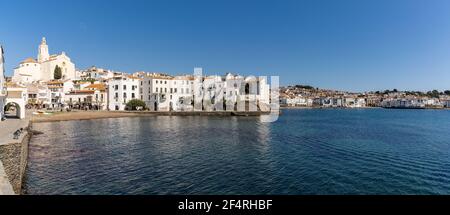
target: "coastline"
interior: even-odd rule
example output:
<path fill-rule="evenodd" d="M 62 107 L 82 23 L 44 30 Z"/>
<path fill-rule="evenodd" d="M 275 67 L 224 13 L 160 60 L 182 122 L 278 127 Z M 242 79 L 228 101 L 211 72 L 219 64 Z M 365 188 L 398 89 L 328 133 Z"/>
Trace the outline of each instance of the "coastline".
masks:
<path fill-rule="evenodd" d="M 271 112 L 263 112 L 259 111 L 249 112 L 225 111 L 214 111 L 208 112 L 204 111 L 180 112 L 167 112 L 133 111 L 74 111 L 72 112 L 57 112 L 47 115 L 33 115 L 30 122 L 35 123 L 54 122 L 65 121 L 87 120 L 98 119 L 117 118 L 130 117 L 141 117 L 164 116 L 240 116 L 244 117 L 251 116 L 258 116 L 268 114 Z"/>
<path fill-rule="evenodd" d="M 50 114 L 46 115 L 43 114 L 39 115 L 33 115 L 30 120 L 30 122 L 35 123 L 55 122 L 66 121 L 88 120 L 97 119 L 119 118 L 128 117 L 143 117 L 166 116 L 238 116 L 242 117 L 259 116 L 271 113 L 269 112 L 253 111 L 251 112 L 247 111 L 241 112 L 243 111 L 200 111 L 178 112 L 170 112 L 164 111 L 160 112 L 150 111 L 74 111 L 70 112 L 54 112 Z M 282 110 L 309 109 L 388 109 L 390 108 L 376 107 L 365 107 L 353 108 L 331 107 L 311 107 L 297 106 L 295 107 L 280 107 L 280 114 L 282 114 Z M 426 108 L 422 110 L 450 110 L 449 108 Z"/>

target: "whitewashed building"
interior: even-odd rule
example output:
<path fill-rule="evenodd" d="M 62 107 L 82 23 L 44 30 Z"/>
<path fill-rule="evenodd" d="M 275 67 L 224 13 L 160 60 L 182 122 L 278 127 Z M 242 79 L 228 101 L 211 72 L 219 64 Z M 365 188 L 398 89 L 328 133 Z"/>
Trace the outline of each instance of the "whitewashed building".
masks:
<path fill-rule="evenodd" d="M 83 80 L 93 80 L 91 79 L 99 80 L 103 80 L 108 79 L 114 77 L 114 72 L 110 70 L 107 70 L 102 68 L 98 68 L 94 66 L 91 67 L 85 70 L 79 71 L 80 73 L 80 79 Z"/>
<path fill-rule="evenodd" d="M 50 107 L 51 103 L 51 94 L 47 84 L 37 83 L 27 84 L 28 102 L 26 103 L 32 107 L 39 108 L 46 108 Z"/>
<path fill-rule="evenodd" d="M 65 93 L 64 100 L 68 108 L 73 109 L 84 109 L 103 110 L 107 110 L 107 95 L 106 88 L 105 84 L 101 83 L 93 83 L 95 84 L 90 84 L 81 88 L 76 87 L 70 91 Z"/>
<path fill-rule="evenodd" d="M 127 102 L 133 99 L 140 99 L 140 85 L 141 79 L 130 75 L 126 76 L 127 75 L 117 76 L 112 78 L 108 80 L 108 110 L 125 110 Z"/>
<path fill-rule="evenodd" d="M 68 92 L 72 91 L 74 88 L 74 84 L 72 80 L 68 79 L 66 80 L 54 80 L 47 82 L 47 86 L 50 92 L 50 107 L 53 108 L 61 108 L 65 106 L 66 105 L 65 101 L 65 94 Z"/>
<path fill-rule="evenodd" d="M 17 83 L 30 83 L 38 81 L 48 81 L 54 79 L 54 74 L 56 66 L 60 67 L 62 72 L 62 79 L 75 79 L 76 77 L 75 65 L 72 63 L 70 58 L 63 52 L 60 54 L 50 55 L 47 43 L 44 36 L 40 45 L 39 46 L 37 60 L 33 58 L 28 58 L 20 63 L 18 67 L 14 69 L 14 74 L 12 80 Z"/>
<path fill-rule="evenodd" d="M 193 76 L 188 75 L 171 77 L 173 76 L 157 73 L 135 73 L 135 76 L 142 77 L 141 86 L 140 90 L 141 94 L 140 98 L 145 102 L 147 107 L 153 111 L 233 111 L 237 110 L 248 111 L 267 110 L 269 102 L 270 90 L 265 78 L 247 77 L 229 74 L 225 76 L 214 75 L 203 77 L 201 68 L 196 68 Z"/>

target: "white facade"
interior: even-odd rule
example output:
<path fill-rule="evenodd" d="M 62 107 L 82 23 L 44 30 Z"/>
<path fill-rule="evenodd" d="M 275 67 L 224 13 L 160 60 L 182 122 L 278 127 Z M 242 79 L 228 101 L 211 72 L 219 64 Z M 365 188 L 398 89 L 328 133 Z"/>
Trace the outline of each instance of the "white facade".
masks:
<path fill-rule="evenodd" d="M 28 58 L 20 63 L 18 67 L 14 69 L 14 74 L 12 80 L 17 83 L 30 83 L 38 81 L 48 81 L 54 79 L 54 73 L 56 66 L 60 67 L 62 72 L 62 79 L 75 79 L 76 77 L 75 65 L 72 63 L 70 58 L 63 52 L 58 55 L 49 55 L 48 46 L 45 38 L 43 38 L 38 50 L 38 55 L 37 60 L 32 58 Z"/>
<path fill-rule="evenodd" d="M 178 76 L 172 77 L 167 75 L 155 73 L 149 74 L 139 74 L 142 79 L 140 92 L 141 92 L 140 98 L 145 102 L 147 107 L 153 111 L 232 111 L 236 110 L 247 111 L 267 110 L 266 108 L 269 103 L 270 90 L 265 78 L 236 76 L 229 74 L 225 76 L 216 76 L 218 75 L 204 77 L 200 74 L 203 72 L 196 67 L 196 75 L 192 76 Z"/>
<path fill-rule="evenodd" d="M 125 110 L 127 102 L 133 99 L 140 99 L 140 95 L 139 93 L 140 89 L 140 85 L 141 79 L 135 77 L 129 76 L 117 76 L 108 80 L 108 110 Z"/>
<path fill-rule="evenodd" d="M 40 108 L 49 107 L 51 104 L 51 94 L 47 84 L 39 83 L 32 83 L 34 84 L 29 84 L 27 87 L 28 99 L 27 104 L 31 105 L 35 107 Z"/>
<path fill-rule="evenodd" d="M 50 92 L 50 107 L 53 108 L 61 108 L 65 106 L 66 105 L 65 100 L 65 94 L 73 90 L 74 89 L 74 85 L 72 80 L 68 79 L 69 80 L 55 80 L 47 82 L 47 86 Z"/>
<path fill-rule="evenodd" d="M 381 106 L 387 108 L 425 108 L 425 101 L 421 99 L 407 99 L 401 98 L 403 99 L 387 99 L 383 101 L 382 100 Z"/>
<path fill-rule="evenodd" d="M 94 66 L 93 66 L 88 69 L 81 71 L 80 72 L 80 76 L 81 80 L 87 80 L 92 79 L 99 80 L 103 79 L 103 80 L 111 78 L 115 77 L 114 76 L 114 72 L 109 70 L 101 69 L 103 68 L 98 68 Z"/>

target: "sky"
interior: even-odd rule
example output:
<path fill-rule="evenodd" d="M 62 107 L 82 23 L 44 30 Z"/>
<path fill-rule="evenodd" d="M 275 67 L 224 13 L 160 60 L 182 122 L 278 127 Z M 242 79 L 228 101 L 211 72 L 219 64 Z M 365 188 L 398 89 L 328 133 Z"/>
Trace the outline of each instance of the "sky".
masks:
<path fill-rule="evenodd" d="M 389 89 L 414 90 L 450 89 L 450 1 L 444 0 L 267 0 L 91 0 L 29 0 L 0 0 L 0 44 L 5 48 L 6 76 L 11 76 L 18 63 L 28 57 L 37 57 L 38 46 L 42 37 L 46 36 L 51 54 L 66 52 L 79 69 L 85 69 L 93 65 L 103 68 L 132 73 L 138 71 L 161 72 L 172 74 L 193 74 L 193 67 L 203 67 L 205 74 L 223 74 L 230 72 L 245 75 L 279 76 L 281 85 L 306 84 L 321 88 L 354 91 L 358 92 Z"/>

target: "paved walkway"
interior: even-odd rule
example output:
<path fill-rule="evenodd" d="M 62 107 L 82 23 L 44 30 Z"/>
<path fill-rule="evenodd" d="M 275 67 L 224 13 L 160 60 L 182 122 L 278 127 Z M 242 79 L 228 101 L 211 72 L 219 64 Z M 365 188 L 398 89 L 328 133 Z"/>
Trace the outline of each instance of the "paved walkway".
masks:
<path fill-rule="evenodd" d="M 29 118 L 22 119 L 8 118 L 8 119 L 4 121 L 0 121 L 0 145 L 17 142 L 18 140 L 13 139 L 14 135 L 13 135 L 15 131 L 21 128 L 24 128 L 28 126 Z M 25 133 L 20 134 L 22 135 L 19 139 L 19 141 L 24 134 Z"/>
<path fill-rule="evenodd" d="M 3 145 L 11 143 L 15 143 L 21 141 L 23 137 L 26 134 L 22 133 L 18 140 L 13 138 L 14 137 L 13 133 L 17 130 L 21 128 L 24 128 L 28 126 L 30 118 L 28 116 L 27 118 L 20 120 L 22 119 L 8 118 L 8 119 L 4 121 L 0 121 L 0 145 Z M 15 194 L 13 189 L 4 170 L 4 166 L 0 160 L 0 195 L 13 195 Z"/>
<path fill-rule="evenodd" d="M 15 194 L 12 187 L 4 170 L 4 168 L 2 163 L 0 160 L 0 195 L 15 195 Z"/>

